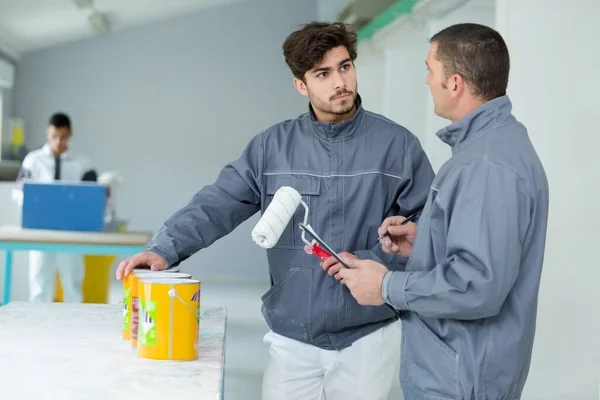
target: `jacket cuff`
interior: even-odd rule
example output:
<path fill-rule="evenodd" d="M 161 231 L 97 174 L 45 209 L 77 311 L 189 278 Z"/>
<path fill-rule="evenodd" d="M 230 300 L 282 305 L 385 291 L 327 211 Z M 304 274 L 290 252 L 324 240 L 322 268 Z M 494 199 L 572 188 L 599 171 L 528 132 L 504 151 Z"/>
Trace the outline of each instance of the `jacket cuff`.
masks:
<path fill-rule="evenodd" d="M 382 283 L 382 296 L 384 300 L 398 310 L 409 310 L 409 308 L 406 299 L 406 289 L 405 291 L 407 280 L 411 273 L 402 271 L 391 271 L 386 274 Z M 385 292 L 386 297 L 383 296 Z"/>
<path fill-rule="evenodd" d="M 170 268 L 174 266 L 179 261 L 179 257 L 175 254 L 171 250 L 164 247 L 156 245 L 148 247 L 145 251 L 151 252 L 156 254 L 162 257 L 167 263 Z"/>
<path fill-rule="evenodd" d="M 386 303 L 391 305 L 389 298 L 389 281 L 391 278 L 393 271 L 388 271 L 384 276 L 382 283 L 381 292 L 381 296 L 382 298 Z"/>

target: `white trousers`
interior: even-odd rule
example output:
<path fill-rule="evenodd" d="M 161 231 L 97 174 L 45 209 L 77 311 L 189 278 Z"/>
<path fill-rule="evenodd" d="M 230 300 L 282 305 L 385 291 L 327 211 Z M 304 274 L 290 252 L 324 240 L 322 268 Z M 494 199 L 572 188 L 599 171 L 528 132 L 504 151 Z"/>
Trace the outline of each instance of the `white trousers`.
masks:
<path fill-rule="evenodd" d="M 58 271 L 60 278 L 64 296 L 64 302 L 70 302 L 79 303 L 83 301 L 82 286 L 84 275 L 84 267 L 83 256 L 79 254 L 59 253 L 48 253 L 37 251 L 29 251 L 30 301 L 41 302 L 51 302 L 54 298 L 55 279 L 56 271 Z"/>
<path fill-rule="evenodd" d="M 281 336 L 271 331 L 265 335 L 264 341 L 269 345 L 269 359 L 263 379 L 262 400 L 386 400 L 399 366 L 401 335 L 398 323 L 393 323 L 358 340 L 351 346 L 340 351 L 326 350 Z"/>

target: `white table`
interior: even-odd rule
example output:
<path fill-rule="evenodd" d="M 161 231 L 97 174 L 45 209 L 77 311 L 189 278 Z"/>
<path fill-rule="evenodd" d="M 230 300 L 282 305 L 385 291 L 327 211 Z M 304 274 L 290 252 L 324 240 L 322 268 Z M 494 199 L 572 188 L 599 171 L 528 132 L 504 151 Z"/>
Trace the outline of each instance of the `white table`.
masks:
<path fill-rule="evenodd" d="M 131 255 L 144 250 L 146 243 L 151 239 L 152 233 L 146 232 L 84 232 L 49 230 L 25 229 L 18 226 L 0 226 L 0 251 L 4 250 L 6 258 L 4 276 L 4 298 L 0 304 L 9 304 L 11 295 L 12 271 L 12 251 L 25 251 L 36 250 L 48 252 L 57 252 L 100 255 Z"/>
<path fill-rule="evenodd" d="M 68 400 L 72 399 L 83 400 L 166 400 L 170 399 L 185 400 L 223 399 L 224 365 L 226 323 L 226 308 L 214 308 L 203 310 L 200 330 L 199 359 L 195 361 L 159 361 L 138 358 L 128 342 L 121 338 L 122 314 L 121 307 L 117 305 L 12 302 L 6 306 L 0 308 L 0 395 L 2 399 Z"/>

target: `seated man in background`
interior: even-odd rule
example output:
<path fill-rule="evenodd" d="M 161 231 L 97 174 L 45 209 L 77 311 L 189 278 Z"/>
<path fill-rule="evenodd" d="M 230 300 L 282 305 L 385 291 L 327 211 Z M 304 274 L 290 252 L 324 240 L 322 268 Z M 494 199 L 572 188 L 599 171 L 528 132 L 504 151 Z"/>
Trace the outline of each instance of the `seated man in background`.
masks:
<path fill-rule="evenodd" d="M 68 151 L 68 143 L 72 137 L 71 123 L 68 116 L 59 112 L 50 118 L 47 130 L 47 143 L 40 149 L 30 152 L 23 161 L 17 180 L 20 186 L 26 179 L 38 182 L 50 182 L 62 180 L 69 181 L 97 181 L 97 175 L 88 158 L 72 154 Z M 46 253 L 39 251 L 30 251 L 29 261 L 30 289 L 30 301 L 49 302 L 53 300 L 54 290 L 54 278 L 57 270 L 58 270 L 63 288 L 65 302 L 82 302 L 82 285 L 84 273 L 83 255 L 64 253 Z"/>

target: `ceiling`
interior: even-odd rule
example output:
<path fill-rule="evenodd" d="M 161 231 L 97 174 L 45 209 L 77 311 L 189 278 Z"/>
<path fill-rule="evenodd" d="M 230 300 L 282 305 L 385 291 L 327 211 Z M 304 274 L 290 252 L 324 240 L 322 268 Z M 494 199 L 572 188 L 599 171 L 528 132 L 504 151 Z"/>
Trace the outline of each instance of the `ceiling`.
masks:
<path fill-rule="evenodd" d="M 95 35 L 86 17 L 92 12 L 88 9 L 79 9 L 76 5 L 74 0 L 0 0 L 0 50 L 16 58 L 26 52 Z M 189 13 L 202 9 L 219 6 L 244 0 L 93 0 L 95 10 L 108 13 L 113 31 L 136 25 L 148 23 Z"/>

